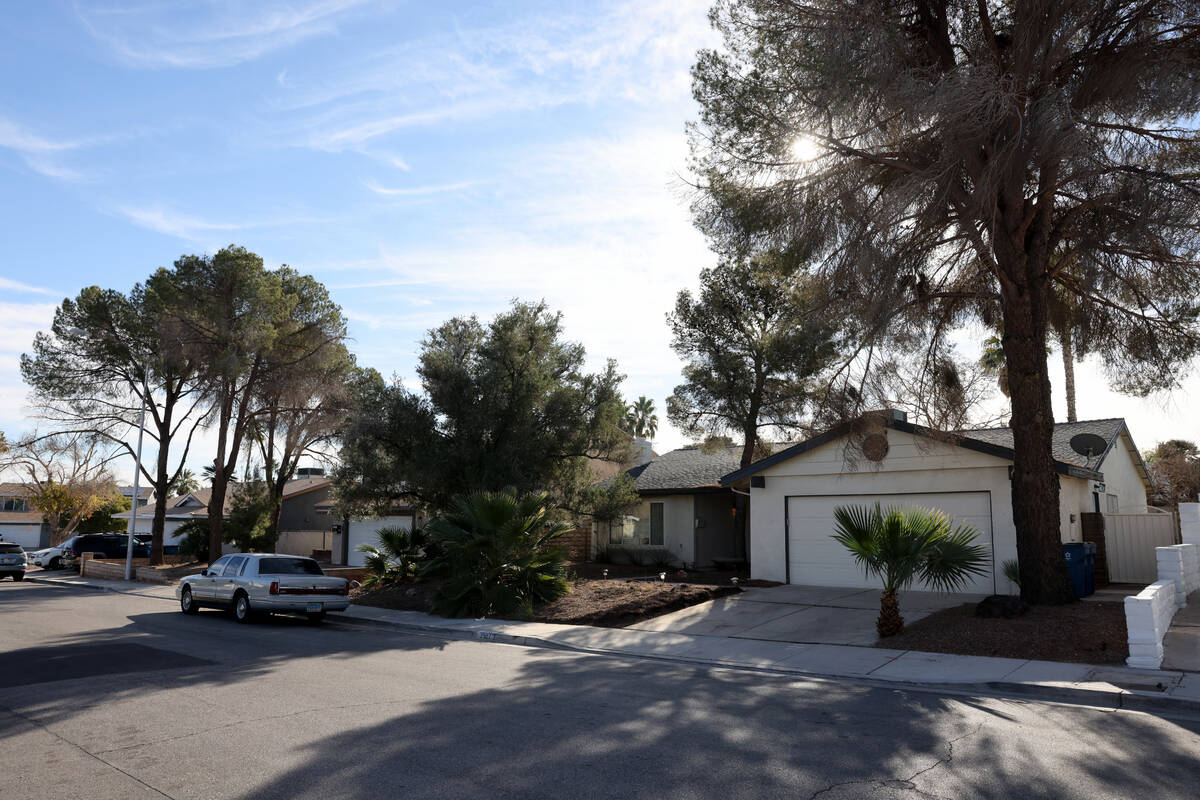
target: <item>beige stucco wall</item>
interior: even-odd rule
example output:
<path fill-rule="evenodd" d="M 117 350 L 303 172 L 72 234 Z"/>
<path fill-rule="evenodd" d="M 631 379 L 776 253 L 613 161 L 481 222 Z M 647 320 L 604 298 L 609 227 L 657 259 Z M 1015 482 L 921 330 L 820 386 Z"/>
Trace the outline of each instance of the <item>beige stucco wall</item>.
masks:
<path fill-rule="evenodd" d="M 649 537 L 650 503 L 663 503 L 664 536 L 663 546 L 671 552 L 677 561 L 688 564 L 694 560 L 694 504 L 692 495 L 664 495 L 644 498 L 630 516 L 638 518 L 637 524 L 629 523 L 625 525 L 626 546 L 649 547 L 643 540 Z"/>
<path fill-rule="evenodd" d="M 1061 538 L 1063 542 L 1082 542 L 1082 533 L 1080 513 L 1095 511 L 1091 488 L 1092 481 L 1073 477 L 1060 475 L 1060 526 Z"/>
<path fill-rule="evenodd" d="M 1009 460 L 888 429 L 889 453 L 881 464 L 861 461 L 856 471 L 848 471 L 844 456 L 845 440 L 837 440 L 764 470 L 765 488 L 751 490 L 750 541 L 752 578 L 781 581 L 785 579 L 784 553 L 785 499 L 788 495 L 889 494 L 923 492 L 984 491 L 990 492 L 993 513 L 992 530 L 997 571 L 1004 560 L 1016 558 L 1015 535 L 1011 512 L 1011 486 L 1008 476 Z"/>
<path fill-rule="evenodd" d="M 790 495 L 887 494 L 926 492 L 987 491 L 991 497 L 993 542 L 998 585 L 1000 591 L 1016 591 L 1003 579 L 1001 567 L 1005 560 L 1017 559 L 1009 467 L 1011 462 L 1006 459 L 920 438 L 894 430 L 888 430 L 889 454 L 879 466 L 862 461 L 857 471 L 849 471 L 843 458 L 845 440 L 832 442 L 765 470 L 766 488 L 752 489 L 750 551 L 753 578 L 781 581 L 785 580 L 784 553 L 785 498 Z M 1080 512 L 1092 511 L 1091 481 L 1060 475 L 1060 535 L 1063 541 L 1081 541 Z"/>
<path fill-rule="evenodd" d="M 1123 433 L 1105 459 L 1101 467 L 1104 477 L 1105 493 L 1118 495 L 1119 513 L 1144 513 L 1147 502 L 1145 486 L 1137 470 L 1132 443 L 1127 435 Z M 1101 511 L 1107 510 L 1102 496 L 1101 501 Z"/>

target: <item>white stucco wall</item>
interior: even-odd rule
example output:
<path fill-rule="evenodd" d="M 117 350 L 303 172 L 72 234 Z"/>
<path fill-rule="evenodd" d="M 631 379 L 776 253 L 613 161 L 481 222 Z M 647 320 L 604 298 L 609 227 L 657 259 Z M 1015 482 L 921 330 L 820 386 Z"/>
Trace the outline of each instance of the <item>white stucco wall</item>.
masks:
<path fill-rule="evenodd" d="M 1117 494 L 1119 506 L 1118 513 L 1144 513 L 1147 502 L 1145 486 L 1136 468 L 1132 442 L 1126 434 L 1122 434 L 1101 465 L 1107 494 Z M 1101 511 L 1107 510 L 1102 496 L 1101 501 Z"/>
<path fill-rule="evenodd" d="M 1061 538 L 1063 542 L 1082 542 L 1081 513 L 1094 511 L 1094 503 L 1091 489 L 1092 481 L 1073 477 L 1060 475 L 1060 526 Z"/>
<path fill-rule="evenodd" d="M 692 495 L 646 496 L 633 513 L 641 522 L 635 526 L 626 526 L 627 540 L 623 543 L 628 546 L 643 547 L 652 546 L 641 540 L 649 537 L 650 503 L 663 503 L 663 521 L 664 529 L 663 546 L 671 552 L 677 561 L 688 564 L 694 560 L 694 504 Z"/>
<path fill-rule="evenodd" d="M 1015 529 L 1012 516 L 1011 484 L 1008 474 L 1010 460 L 888 429 L 889 453 L 879 466 L 862 460 L 854 472 L 848 471 L 843 457 L 845 440 L 834 441 L 763 471 L 766 488 L 752 489 L 750 550 L 752 577 L 783 582 L 786 576 L 784 561 L 785 500 L 786 496 L 886 494 L 933 492 L 987 491 L 991 496 L 993 546 L 998 590 L 1014 592 L 1002 575 L 1003 562 L 1017 559 Z M 1060 475 L 1060 535 L 1063 542 L 1082 541 L 1080 513 L 1094 511 L 1090 480 Z M 1133 498 L 1144 506 L 1145 494 L 1139 479 L 1135 488 L 1127 480 L 1128 473 L 1137 478 L 1127 450 L 1115 451 L 1108 456 L 1129 469 L 1125 475 L 1118 474 L 1118 490 Z"/>
<path fill-rule="evenodd" d="M 1011 511 L 1011 486 L 1008 476 L 1009 460 L 888 429 L 889 453 L 881 464 L 861 461 L 856 472 L 847 471 L 844 456 L 845 440 L 837 440 L 764 470 L 765 488 L 751 490 L 750 539 L 752 578 L 780 581 L 785 579 L 784 555 L 785 499 L 788 495 L 885 494 L 971 491 L 987 491 L 991 495 L 994 554 L 997 571 L 1004 560 L 1016 558 L 1015 535 Z"/>

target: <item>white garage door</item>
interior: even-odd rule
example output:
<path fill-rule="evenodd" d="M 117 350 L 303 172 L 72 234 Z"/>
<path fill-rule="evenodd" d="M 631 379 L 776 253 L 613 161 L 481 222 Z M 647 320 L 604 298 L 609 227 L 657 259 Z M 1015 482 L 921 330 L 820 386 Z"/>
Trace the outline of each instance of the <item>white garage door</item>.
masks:
<path fill-rule="evenodd" d="M 839 506 L 852 505 L 913 506 L 939 508 L 957 523 L 965 522 L 972 525 L 981 533 L 975 543 L 985 546 L 990 557 L 993 551 L 992 538 L 990 492 L 954 492 L 914 494 L 788 497 L 787 502 L 787 518 L 789 542 L 790 580 L 792 584 L 876 588 L 880 587 L 879 579 L 866 577 L 863 569 L 855 564 L 849 552 L 832 538 L 834 531 L 834 510 Z M 988 575 L 975 578 L 966 590 L 990 594 L 994 592 L 994 578 L 990 567 Z M 914 583 L 913 589 L 925 588 Z"/>
<path fill-rule="evenodd" d="M 25 550 L 33 550 L 42 547 L 41 535 L 42 527 L 40 523 L 33 524 L 12 524 L 0 526 L 0 538 L 5 541 L 19 543 Z"/>
<path fill-rule="evenodd" d="M 394 527 L 411 530 L 413 526 L 413 517 L 409 515 L 368 519 L 350 519 L 348 527 L 348 551 L 347 556 L 348 566 L 364 566 L 366 555 L 356 550 L 360 544 L 367 544 L 373 546 L 378 546 L 377 532 L 381 529 Z"/>

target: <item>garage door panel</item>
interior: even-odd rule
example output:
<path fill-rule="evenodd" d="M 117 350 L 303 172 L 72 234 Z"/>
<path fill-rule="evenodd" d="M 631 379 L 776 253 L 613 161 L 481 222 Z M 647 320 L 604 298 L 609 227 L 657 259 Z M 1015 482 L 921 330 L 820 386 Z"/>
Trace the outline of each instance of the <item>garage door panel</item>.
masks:
<path fill-rule="evenodd" d="M 358 519 L 350 520 L 347 532 L 348 539 L 347 566 L 365 566 L 367 555 L 357 550 L 359 545 L 364 544 L 377 547 L 379 543 L 378 538 L 378 531 L 384 528 L 400 528 L 406 530 L 413 530 L 413 517 L 408 515 L 378 518 Z"/>
<path fill-rule="evenodd" d="M 923 507 L 940 509 L 957 524 L 968 523 L 981 532 L 976 542 L 992 553 L 991 506 L 989 492 L 953 492 L 949 493 L 920 493 L 885 495 L 834 495 L 789 497 L 787 501 L 790 554 L 790 581 L 795 584 L 879 588 L 877 578 L 867 577 L 846 549 L 832 538 L 835 529 L 834 512 L 838 506 L 855 505 L 874 506 L 877 502 L 883 507 Z M 967 591 L 990 593 L 994 592 L 994 579 L 989 569 L 989 574 L 973 579 Z M 913 589 L 926 588 L 915 583 Z"/>

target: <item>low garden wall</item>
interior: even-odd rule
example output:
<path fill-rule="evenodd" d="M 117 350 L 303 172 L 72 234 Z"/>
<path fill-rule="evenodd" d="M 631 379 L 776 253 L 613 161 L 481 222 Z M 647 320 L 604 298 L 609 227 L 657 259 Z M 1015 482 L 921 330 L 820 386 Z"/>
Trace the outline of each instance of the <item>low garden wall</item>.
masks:
<path fill-rule="evenodd" d="M 1155 669 L 1160 668 L 1163 658 L 1163 640 L 1176 612 L 1186 605 L 1187 596 L 1200 589 L 1200 545 L 1190 543 L 1156 548 L 1158 579 L 1134 596 L 1126 597 L 1124 601 L 1129 648 L 1128 667 Z"/>
<path fill-rule="evenodd" d="M 113 580 L 123 580 L 125 575 L 125 559 L 118 560 L 114 559 L 109 560 L 97 559 L 93 553 L 82 553 L 80 559 L 80 574 L 84 577 L 90 577 Z M 136 558 L 132 560 L 134 568 L 148 565 L 148 558 Z"/>

